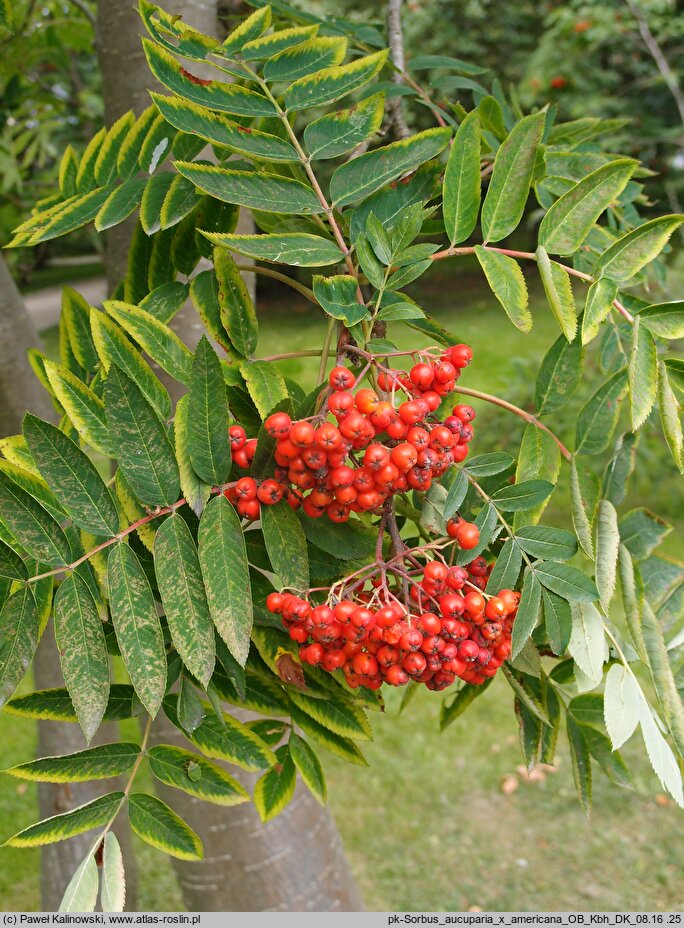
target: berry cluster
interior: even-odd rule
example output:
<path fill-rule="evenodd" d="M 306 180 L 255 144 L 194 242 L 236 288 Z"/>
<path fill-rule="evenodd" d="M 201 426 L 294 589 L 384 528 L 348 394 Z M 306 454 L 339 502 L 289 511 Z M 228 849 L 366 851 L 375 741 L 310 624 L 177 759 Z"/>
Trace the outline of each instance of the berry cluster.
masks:
<path fill-rule="evenodd" d="M 427 354 L 408 371 L 379 368 L 378 387 L 388 398 L 383 400 L 373 389 L 363 388 L 350 392 L 357 382 L 352 370 L 339 366 L 330 371 L 328 399 L 322 412 L 310 419 L 293 422 L 286 412 L 273 413 L 264 423 L 267 433 L 276 440 L 275 457 L 277 467 L 272 477 L 259 482 L 252 476 L 242 477 L 226 494 L 242 516 L 249 519 L 258 519 L 261 504 L 272 505 L 284 498 L 294 508 L 301 507 L 312 519 L 327 515 L 332 522 L 347 522 L 351 512 L 378 511 L 391 495 L 412 489 L 424 491 L 453 464 L 462 462 L 468 454 L 468 444 L 473 437 L 474 409 L 459 403 L 442 423 L 435 414 L 444 397 L 453 391 L 462 369 L 470 363 L 473 351 L 466 345 L 455 345 L 439 356 Z M 241 425 L 233 425 L 229 429 L 234 461 L 239 468 L 249 469 L 256 449 L 256 439 L 249 439 Z M 468 523 L 455 524 L 448 529 L 463 547 L 474 547 L 477 541 Z M 397 390 L 407 394 L 409 398 L 395 405 Z M 327 420 L 330 413 L 335 422 Z"/>
<path fill-rule="evenodd" d="M 383 573 L 374 580 L 371 590 L 328 597 L 330 602 L 316 605 L 305 598 L 289 593 L 271 593 L 266 606 L 272 613 L 280 614 L 291 638 L 300 644 L 300 657 L 303 662 L 333 672 L 342 668 L 349 686 L 376 689 L 384 683 L 394 686 L 405 686 L 410 679 L 424 683 L 430 690 L 442 690 L 454 683 L 457 677 L 471 684 L 480 684 L 493 675 L 510 654 L 511 629 L 520 598 L 519 593 L 504 588 L 495 596 L 485 597 L 471 578 L 485 581 L 489 568 L 482 557 L 466 568 L 450 566 L 437 559 L 428 562 L 409 587 L 409 595 L 414 604 L 410 610 L 389 590 Z"/>

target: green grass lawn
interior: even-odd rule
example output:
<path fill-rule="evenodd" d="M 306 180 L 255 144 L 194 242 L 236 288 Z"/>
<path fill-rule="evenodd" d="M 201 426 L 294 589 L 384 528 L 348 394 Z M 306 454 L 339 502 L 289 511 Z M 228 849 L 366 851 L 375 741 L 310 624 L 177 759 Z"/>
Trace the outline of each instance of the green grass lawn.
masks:
<path fill-rule="evenodd" d="M 595 809 L 589 822 L 577 804 L 568 753 L 561 749 L 558 770 L 533 783 L 515 769 L 522 763 L 510 688 L 498 678 L 482 699 L 441 736 L 436 729 L 440 696 L 423 691 L 398 717 L 398 693 L 389 693 L 387 713 L 373 716 L 375 740 L 366 747 L 369 768 L 351 767 L 322 751 L 329 782 L 330 803 L 369 910 L 459 910 L 476 907 L 488 910 L 647 910 L 682 909 L 682 815 L 662 793 L 638 743 L 627 745 L 625 754 L 634 774 L 635 790 L 626 793 L 595 773 Z M 416 298 L 459 338 L 473 345 L 476 360 L 463 377 L 462 384 L 504 396 L 530 409 L 538 362 L 557 335 L 557 326 L 537 289 L 532 291 L 535 324 L 531 335 L 518 334 L 475 276 L 445 273 L 415 291 Z M 666 455 L 657 429 L 648 425 L 641 443 L 646 468 L 631 490 L 627 505 L 647 505 L 667 516 L 676 528 L 662 550 L 681 557 L 684 522 L 680 481 Z M 303 301 L 268 293 L 260 305 L 261 333 L 258 354 L 267 355 L 319 346 L 324 326 Z M 0 909 L 29 910 L 38 908 L 38 852 L 3 849 L 0 853 Z M 143 870 L 140 908 L 171 910 L 182 906 L 170 866 L 163 856 L 137 842 Z M 508 448 L 515 451 L 523 426 L 517 419 L 477 403 L 475 453 Z M 35 789 L 7 779 L 0 790 L 0 821 L 5 835 L 35 820 Z M 31 758 L 35 746 L 33 725 L 0 714 L 0 740 L 7 765 Z M 582 385 L 575 399 L 554 424 L 562 438 L 571 444 L 576 411 L 597 383 L 593 378 Z M 283 371 L 308 386 L 314 383 L 317 360 L 299 359 L 283 363 Z M 558 526 L 569 525 L 566 474 L 546 520 Z M 409 328 L 396 325 L 390 336 L 404 349 L 427 344 Z"/>

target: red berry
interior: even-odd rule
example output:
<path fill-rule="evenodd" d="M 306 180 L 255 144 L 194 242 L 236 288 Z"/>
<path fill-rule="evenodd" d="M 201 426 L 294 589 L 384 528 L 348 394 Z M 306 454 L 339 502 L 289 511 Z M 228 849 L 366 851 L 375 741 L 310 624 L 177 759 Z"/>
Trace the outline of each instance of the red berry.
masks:
<path fill-rule="evenodd" d="M 339 366 L 332 369 L 329 378 L 329 384 L 331 388 L 336 391 L 344 391 L 349 390 L 355 385 L 355 377 L 351 371 L 343 367 Z"/>

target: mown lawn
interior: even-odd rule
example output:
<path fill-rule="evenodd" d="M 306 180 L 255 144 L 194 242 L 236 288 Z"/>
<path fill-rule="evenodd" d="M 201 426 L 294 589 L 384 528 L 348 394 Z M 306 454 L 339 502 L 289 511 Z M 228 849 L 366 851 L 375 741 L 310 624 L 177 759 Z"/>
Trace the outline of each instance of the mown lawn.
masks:
<path fill-rule="evenodd" d="M 352 767 L 323 752 L 332 808 L 369 910 L 459 910 L 476 907 L 486 910 L 651 910 L 684 908 L 682 815 L 663 795 L 643 756 L 643 748 L 636 738 L 624 752 L 634 774 L 635 790 L 622 792 L 597 771 L 594 784 L 595 810 L 588 822 L 577 804 L 568 754 L 561 747 L 558 769 L 530 782 L 517 768 L 522 764 L 510 690 L 501 679 L 441 736 L 437 730 L 440 696 L 423 691 L 398 717 L 398 694 L 390 693 L 385 716 L 373 715 L 375 738 L 366 748 L 369 768 Z M 555 322 L 536 289 L 532 290 L 535 324 L 529 337 L 516 332 L 475 276 L 442 273 L 414 295 L 475 352 L 475 361 L 463 377 L 462 385 L 500 394 L 529 409 L 539 360 L 558 334 Z M 626 507 L 645 504 L 669 518 L 675 527 L 661 551 L 681 557 L 684 522 L 680 482 L 668 461 L 658 429 L 649 425 L 641 442 L 645 473 L 634 481 Z M 318 346 L 324 327 L 304 303 L 268 293 L 261 304 L 260 356 Z M 11 910 L 38 908 L 38 852 L 2 849 L 0 853 L 0 908 Z M 140 908 L 173 910 L 182 904 L 167 860 L 138 842 L 143 872 Z M 517 419 L 477 403 L 475 453 L 516 446 L 523 426 Z M 7 779 L 0 790 L 1 834 L 8 834 L 35 819 L 35 790 Z M 0 715 L 0 737 L 6 765 L 30 758 L 34 749 L 34 729 L 30 723 Z M 556 428 L 565 441 L 571 443 L 576 412 L 597 381 L 587 378 L 574 401 L 557 417 Z M 314 382 L 316 360 L 299 359 L 283 363 L 284 372 L 308 386 Z M 559 527 L 568 525 L 566 474 L 546 519 Z M 402 348 L 425 344 L 411 329 L 396 325 L 392 336 Z M 587 367 L 595 372 L 597 362 L 592 354 Z"/>

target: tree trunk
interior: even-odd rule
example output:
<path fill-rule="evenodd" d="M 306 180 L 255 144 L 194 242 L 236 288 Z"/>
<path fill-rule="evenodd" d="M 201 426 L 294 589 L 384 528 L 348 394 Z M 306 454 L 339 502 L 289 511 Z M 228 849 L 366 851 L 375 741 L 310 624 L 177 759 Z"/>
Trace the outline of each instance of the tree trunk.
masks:
<path fill-rule="evenodd" d="M 3 258 L 0 254 L 0 435 L 19 434 L 24 413 L 27 409 L 47 420 L 55 421 L 55 412 L 48 395 L 37 380 L 27 360 L 27 349 L 39 346 L 40 340 Z M 41 867 L 41 904 L 44 911 L 56 911 L 68 883 L 90 846 L 92 833 L 42 848 Z M 111 782 L 87 784 L 38 784 L 39 816 L 43 818 L 62 812 L 118 787 Z M 86 745 L 78 725 L 40 721 L 38 725 L 38 757 L 81 751 Z M 64 685 L 51 624 L 44 634 L 34 662 L 34 679 L 36 688 L 58 687 Z M 98 734 L 98 741 L 118 741 L 118 728 L 108 723 Z M 128 874 L 128 898 L 135 904 L 135 868 L 130 866 Z M 115 829 L 126 853 L 131 846 L 128 830 L 126 826 Z"/>
<path fill-rule="evenodd" d="M 21 423 L 25 412 L 29 410 L 44 418 L 54 420 L 55 413 L 49 398 L 33 372 L 27 358 L 28 348 L 39 346 L 39 338 L 24 306 L 22 298 L 13 280 L 3 255 L 0 253 L 0 435 L 5 436 L 18 433 L 21 429 Z"/>
<path fill-rule="evenodd" d="M 279 816 L 263 824 L 252 802 L 232 807 L 220 807 L 206 803 L 158 783 L 157 790 L 161 798 L 174 808 L 199 834 L 204 843 L 205 859 L 199 862 L 173 861 L 185 903 L 189 911 L 359 911 L 363 909 L 362 899 L 349 868 L 338 832 L 329 811 L 318 804 L 300 779 L 293 800 Z M 185 739 L 167 719 L 160 717 L 155 723 L 152 738 L 154 742 L 187 746 Z M 213 761 L 222 765 L 251 793 L 260 774 L 248 773 L 218 761 Z M 242 720 L 256 716 L 232 709 L 232 714 Z"/>

